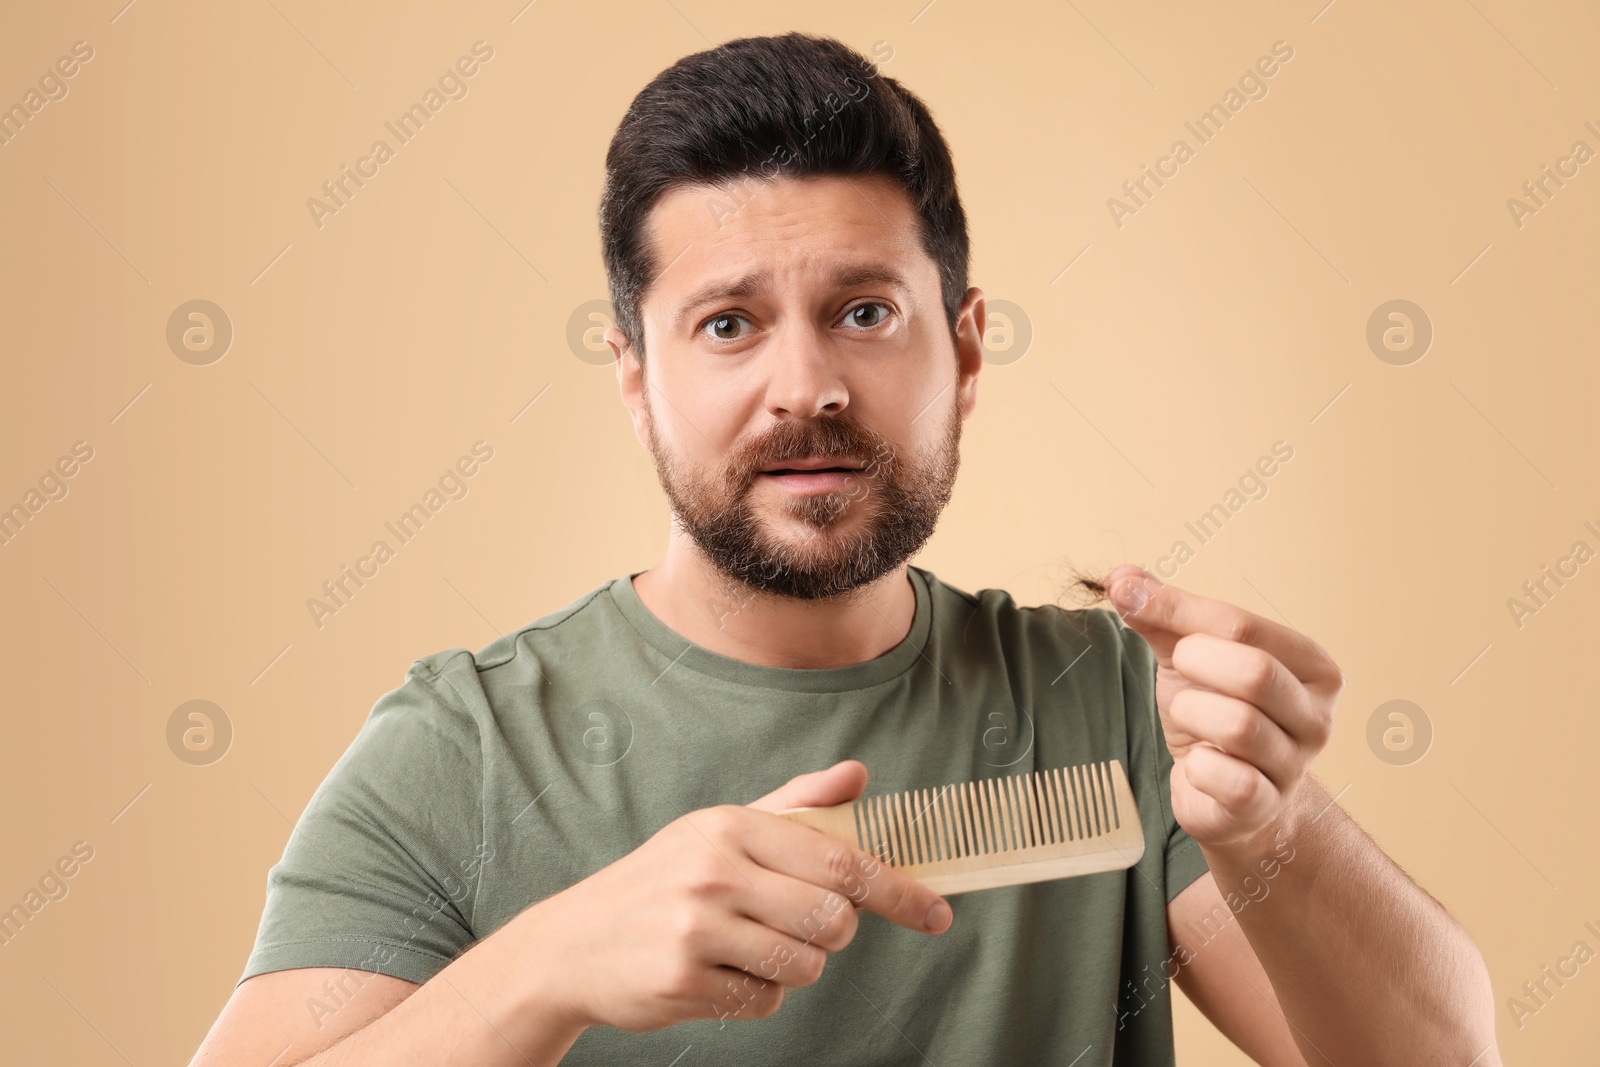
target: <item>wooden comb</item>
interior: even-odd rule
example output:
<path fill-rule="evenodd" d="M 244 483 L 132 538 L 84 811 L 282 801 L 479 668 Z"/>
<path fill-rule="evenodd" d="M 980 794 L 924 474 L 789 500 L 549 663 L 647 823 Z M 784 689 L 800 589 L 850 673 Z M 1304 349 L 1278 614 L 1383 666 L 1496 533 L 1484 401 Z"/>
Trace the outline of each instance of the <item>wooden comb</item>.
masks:
<path fill-rule="evenodd" d="M 863 798 L 834 806 L 792 808 L 777 813 L 812 827 L 852 847 L 860 849 L 944 895 L 1122 869 L 1137 863 L 1145 849 L 1142 827 L 1126 773 L 1119 760 L 1111 760 L 1000 778 Z"/>

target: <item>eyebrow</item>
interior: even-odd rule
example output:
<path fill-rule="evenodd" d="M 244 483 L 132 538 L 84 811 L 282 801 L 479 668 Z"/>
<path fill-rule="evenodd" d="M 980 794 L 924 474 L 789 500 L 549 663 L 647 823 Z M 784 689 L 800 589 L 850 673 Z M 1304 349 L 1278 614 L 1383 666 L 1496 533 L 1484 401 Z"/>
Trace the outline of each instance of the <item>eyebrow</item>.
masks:
<path fill-rule="evenodd" d="M 714 281 L 695 291 L 681 303 L 673 322 L 673 334 L 681 333 L 695 310 L 711 303 L 740 299 L 753 296 L 772 283 L 770 272 L 759 271 L 749 273 L 735 279 Z M 899 272 L 884 264 L 865 263 L 843 266 L 834 273 L 831 283 L 835 289 L 845 289 L 871 284 L 879 284 L 905 290 L 910 288 Z"/>

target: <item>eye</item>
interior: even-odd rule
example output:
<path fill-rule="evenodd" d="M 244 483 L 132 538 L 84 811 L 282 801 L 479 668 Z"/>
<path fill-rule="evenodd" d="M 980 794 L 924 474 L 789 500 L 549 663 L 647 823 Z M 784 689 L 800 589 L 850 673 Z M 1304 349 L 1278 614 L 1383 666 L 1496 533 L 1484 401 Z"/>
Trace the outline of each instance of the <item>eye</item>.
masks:
<path fill-rule="evenodd" d="M 733 324 L 746 321 L 743 316 L 732 314 L 720 314 L 709 319 L 702 327 L 702 332 L 708 332 L 710 337 L 717 340 L 728 341 L 737 340 L 741 334 Z"/>
<path fill-rule="evenodd" d="M 889 312 L 888 306 L 884 304 L 875 302 L 869 302 L 850 309 L 845 316 L 845 320 L 856 326 L 867 328 L 875 327 L 885 320 Z M 865 317 L 871 321 L 863 321 L 863 312 L 869 313 L 875 310 L 877 315 L 870 314 Z"/>

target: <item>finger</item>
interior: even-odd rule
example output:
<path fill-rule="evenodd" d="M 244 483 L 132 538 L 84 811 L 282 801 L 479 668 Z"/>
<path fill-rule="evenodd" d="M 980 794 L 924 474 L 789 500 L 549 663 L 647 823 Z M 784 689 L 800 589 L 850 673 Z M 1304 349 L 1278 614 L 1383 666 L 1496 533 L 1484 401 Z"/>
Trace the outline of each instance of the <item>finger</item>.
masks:
<path fill-rule="evenodd" d="M 846 896 L 855 904 L 905 928 L 926 933 L 943 932 L 953 918 L 949 906 L 940 895 L 874 856 L 788 818 L 747 808 L 733 809 L 754 822 L 741 836 L 747 855 L 764 868 Z"/>
<path fill-rule="evenodd" d="M 748 805 L 759 810 L 777 812 L 790 808 L 814 806 L 821 807 L 831 806 L 859 798 L 868 781 L 867 768 L 859 760 L 843 760 L 829 768 L 796 776 L 778 788 Z"/>
<path fill-rule="evenodd" d="M 702 959 L 711 964 L 732 968 L 770 982 L 796 988 L 810 985 L 820 978 L 828 957 L 826 950 L 773 929 L 767 924 L 739 916 L 719 924 L 700 938 Z M 843 911 L 854 914 L 847 902 Z"/>
<path fill-rule="evenodd" d="M 1323 703 L 1314 700 L 1304 684 L 1275 657 L 1257 647 L 1241 644 L 1207 634 L 1191 634 L 1179 639 L 1172 652 L 1172 663 L 1188 680 L 1258 708 L 1298 743 L 1321 749 L 1331 734 L 1331 708 L 1323 711 Z"/>
<path fill-rule="evenodd" d="M 1181 763 L 1186 780 L 1196 791 L 1214 800 L 1224 814 L 1237 824 L 1252 828 L 1265 825 L 1281 806 L 1281 792 L 1257 767 L 1210 746 L 1197 746 L 1189 751 Z"/>
<path fill-rule="evenodd" d="M 1251 765 L 1261 772 L 1281 791 L 1299 775 L 1302 759 L 1300 750 L 1292 739 L 1259 708 L 1245 701 L 1206 689 L 1191 687 L 1180 690 L 1172 700 L 1167 714 L 1177 728 Z"/>
<path fill-rule="evenodd" d="M 1343 673 L 1320 646 L 1300 632 L 1229 603 L 1203 596 L 1163 582 L 1139 567 L 1125 572 L 1119 568 L 1111 582 L 1109 593 L 1123 620 L 1137 632 L 1158 631 L 1181 636 L 1200 632 L 1256 647 L 1274 656 L 1302 681 L 1323 683 L 1336 681 L 1342 685 Z"/>
<path fill-rule="evenodd" d="M 728 1022 L 769 1018 L 778 1011 L 788 987 L 781 983 L 767 980 L 755 974 L 733 967 L 719 965 L 706 969 L 696 994 L 680 1001 L 688 1015 Z"/>
<path fill-rule="evenodd" d="M 739 882 L 740 889 L 733 901 L 733 908 L 742 915 L 778 933 L 830 953 L 841 951 L 853 940 L 859 925 L 858 912 L 851 899 L 841 892 L 824 889 L 801 879 L 774 872 L 762 866 L 752 865 L 749 869 L 749 882 Z"/>

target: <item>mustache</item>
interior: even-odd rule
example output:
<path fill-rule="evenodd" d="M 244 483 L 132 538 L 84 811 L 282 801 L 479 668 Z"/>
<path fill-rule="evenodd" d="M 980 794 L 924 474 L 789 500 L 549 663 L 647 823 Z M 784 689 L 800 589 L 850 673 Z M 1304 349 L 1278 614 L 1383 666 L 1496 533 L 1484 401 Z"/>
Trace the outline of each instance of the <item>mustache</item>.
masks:
<path fill-rule="evenodd" d="M 835 417 L 812 423 L 783 422 L 759 437 L 750 440 L 729 455 L 729 466 L 733 480 L 741 488 L 747 488 L 764 469 L 787 460 L 809 457 L 834 458 L 852 465 L 860 464 L 868 475 L 885 468 L 894 470 L 895 450 L 883 436 L 857 423 Z"/>

